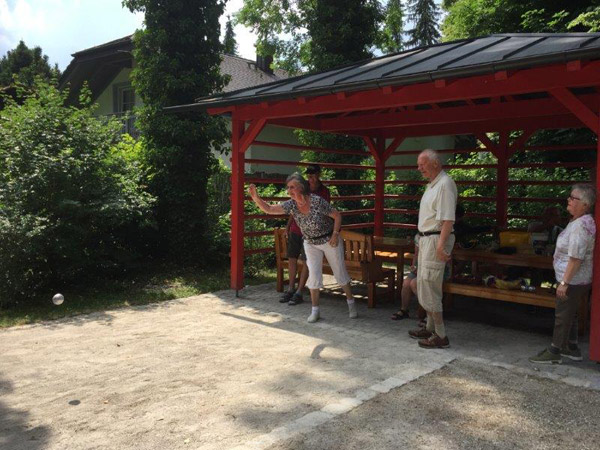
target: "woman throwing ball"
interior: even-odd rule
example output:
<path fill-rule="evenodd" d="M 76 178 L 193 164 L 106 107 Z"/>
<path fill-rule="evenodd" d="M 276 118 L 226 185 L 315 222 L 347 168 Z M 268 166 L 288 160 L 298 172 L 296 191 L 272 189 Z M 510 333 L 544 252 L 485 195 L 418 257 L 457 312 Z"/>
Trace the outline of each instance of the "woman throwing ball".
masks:
<path fill-rule="evenodd" d="M 304 237 L 304 246 L 309 272 L 309 277 L 306 285 L 310 290 L 312 310 L 307 322 L 313 323 L 319 320 L 319 290 L 323 287 L 322 274 L 323 256 L 326 257 L 336 280 L 346 294 L 350 318 L 357 318 L 356 305 L 350 287 L 350 278 L 345 267 L 343 247 L 340 243 L 339 235 L 341 224 L 341 214 L 322 198 L 317 195 L 311 194 L 308 182 L 299 173 L 294 173 L 287 178 L 286 182 L 287 190 L 290 200 L 276 205 L 271 205 L 265 202 L 257 193 L 255 185 L 251 184 L 248 189 L 250 197 L 264 213 L 274 215 L 291 214 L 301 230 Z"/>

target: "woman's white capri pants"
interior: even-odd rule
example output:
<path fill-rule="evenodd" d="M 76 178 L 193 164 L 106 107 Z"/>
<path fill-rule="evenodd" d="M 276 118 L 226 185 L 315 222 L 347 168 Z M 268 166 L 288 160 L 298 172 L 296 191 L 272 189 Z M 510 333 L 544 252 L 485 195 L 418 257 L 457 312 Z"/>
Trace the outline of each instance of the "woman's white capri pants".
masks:
<path fill-rule="evenodd" d="M 316 245 L 304 241 L 304 248 L 306 256 L 306 260 L 309 271 L 309 276 L 306 285 L 309 289 L 319 289 L 323 287 L 323 276 L 322 272 L 323 260 L 323 256 L 325 256 L 332 270 L 337 283 L 341 286 L 348 284 L 351 280 L 346 269 L 344 260 L 343 243 L 341 237 L 337 247 L 332 247 L 328 242 L 324 244 Z"/>

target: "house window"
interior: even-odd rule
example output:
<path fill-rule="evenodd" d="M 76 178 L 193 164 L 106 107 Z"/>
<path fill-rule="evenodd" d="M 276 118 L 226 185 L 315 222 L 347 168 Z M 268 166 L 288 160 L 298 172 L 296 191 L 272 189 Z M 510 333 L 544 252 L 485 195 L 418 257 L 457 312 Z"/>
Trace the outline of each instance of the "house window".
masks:
<path fill-rule="evenodd" d="M 126 86 L 128 87 L 123 87 L 118 89 L 118 113 L 122 113 L 132 111 L 135 105 L 135 92 L 131 86 Z"/>
<path fill-rule="evenodd" d="M 134 125 L 135 123 L 135 116 L 133 115 L 133 111 L 135 104 L 135 92 L 129 83 L 122 83 L 113 85 L 113 108 L 114 114 L 122 119 L 123 126 L 122 131 L 123 133 L 127 133 L 135 137 L 139 134 Z"/>

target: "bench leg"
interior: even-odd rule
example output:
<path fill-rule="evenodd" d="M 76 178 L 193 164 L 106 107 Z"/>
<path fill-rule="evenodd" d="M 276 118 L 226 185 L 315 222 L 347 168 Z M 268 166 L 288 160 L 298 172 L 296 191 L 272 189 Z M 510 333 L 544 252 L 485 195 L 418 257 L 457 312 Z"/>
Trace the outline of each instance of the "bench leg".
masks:
<path fill-rule="evenodd" d="M 284 271 L 282 263 L 278 261 L 277 266 L 277 279 L 276 288 L 277 292 L 283 292 L 283 287 L 284 281 L 283 277 L 284 275 Z"/>
<path fill-rule="evenodd" d="M 442 301 L 443 305 L 443 310 L 446 311 L 452 309 L 453 305 L 453 294 L 449 293 L 445 293 L 444 292 Z"/>
<path fill-rule="evenodd" d="M 395 273 L 388 277 L 388 296 L 391 303 L 394 304 L 395 296 L 396 292 L 395 279 L 396 278 Z"/>
<path fill-rule="evenodd" d="M 375 306 L 376 285 L 376 283 L 374 282 L 369 282 L 367 283 L 368 291 L 368 308 L 374 308 Z"/>

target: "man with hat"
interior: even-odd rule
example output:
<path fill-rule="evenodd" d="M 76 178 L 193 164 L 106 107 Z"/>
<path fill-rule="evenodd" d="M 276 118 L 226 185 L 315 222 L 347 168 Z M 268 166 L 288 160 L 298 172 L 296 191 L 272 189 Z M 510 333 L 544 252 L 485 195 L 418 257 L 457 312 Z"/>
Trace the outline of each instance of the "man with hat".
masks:
<path fill-rule="evenodd" d="M 301 272 L 297 290 L 294 290 L 295 282 L 297 271 L 297 263 L 298 259 L 306 260 L 303 247 L 303 240 L 301 231 L 291 215 L 290 216 L 286 228 L 286 236 L 288 240 L 287 247 L 289 282 L 289 287 L 280 300 L 281 303 L 287 303 L 290 305 L 296 305 L 303 302 L 302 291 L 308 278 L 308 266 L 304 264 Z M 307 176 L 311 194 L 317 195 L 330 202 L 330 193 L 328 189 L 320 180 L 321 170 L 319 164 L 312 164 L 307 167 L 305 172 Z"/>

